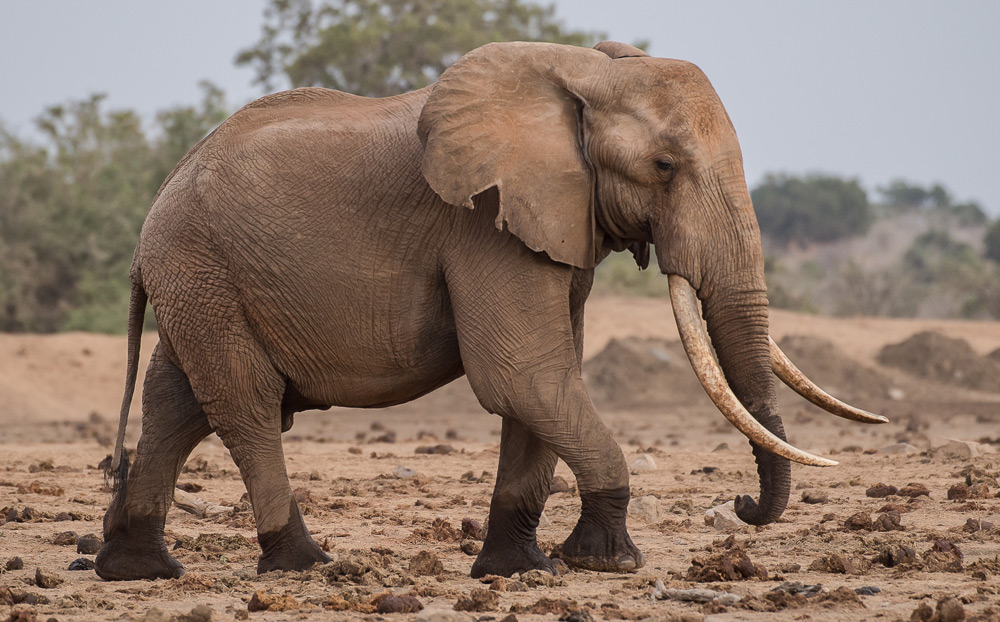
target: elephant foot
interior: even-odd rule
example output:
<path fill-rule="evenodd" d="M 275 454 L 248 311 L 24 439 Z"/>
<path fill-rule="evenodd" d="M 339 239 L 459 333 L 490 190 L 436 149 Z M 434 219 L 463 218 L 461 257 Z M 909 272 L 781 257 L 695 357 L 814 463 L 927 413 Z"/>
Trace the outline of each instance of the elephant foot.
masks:
<path fill-rule="evenodd" d="M 629 498 L 628 487 L 617 490 L 598 492 L 581 495 L 583 507 L 581 517 L 573 531 L 561 547 L 560 558 L 571 567 L 604 572 L 631 572 L 645 566 L 645 558 L 632 541 L 626 529 L 625 520 Z"/>
<path fill-rule="evenodd" d="M 325 563 L 332 560 L 316 543 L 305 529 L 304 525 L 300 519 L 291 521 L 279 531 L 258 535 L 258 540 L 263 551 L 256 568 L 259 575 L 273 570 L 292 571 L 299 571 L 307 569 L 316 563 Z"/>
<path fill-rule="evenodd" d="M 102 579 L 111 581 L 132 580 L 172 579 L 181 577 L 185 572 L 183 566 L 167 552 L 161 537 L 158 546 L 141 537 L 126 538 L 118 537 L 104 543 L 97 554 L 95 561 L 95 572 Z"/>
<path fill-rule="evenodd" d="M 562 560 L 550 558 L 543 553 L 533 541 L 530 545 L 513 545 L 508 542 L 490 546 L 485 543 L 472 567 L 470 575 L 473 578 L 480 578 L 487 575 L 493 575 L 509 577 L 516 573 L 521 573 L 536 569 L 548 572 L 554 575 L 564 574 L 566 570 L 566 565 Z"/>

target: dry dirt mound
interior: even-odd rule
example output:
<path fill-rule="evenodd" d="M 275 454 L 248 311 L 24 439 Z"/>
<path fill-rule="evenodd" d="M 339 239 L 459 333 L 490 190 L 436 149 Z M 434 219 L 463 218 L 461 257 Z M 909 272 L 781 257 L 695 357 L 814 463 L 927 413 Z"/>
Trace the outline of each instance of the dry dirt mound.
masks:
<path fill-rule="evenodd" d="M 919 332 L 901 343 L 887 345 L 878 353 L 877 360 L 882 364 L 898 368 L 910 374 L 948 384 L 985 391 L 1000 392 L 1000 365 L 989 358 L 978 355 L 964 339 L 953 339 L 936 332 Z"/>
<path fill-rule="evenodd" d="M 584 363 L 584 376 L 590 397 L 600 406 L 625 407 L 684 402 L 688 401 L 691 396 L 704 397 L 704 391 L 695 376 L 680 342 L 654 338 L 625 337 L 611 339 L 602 351 Z"/>
<path fill-rule="evenodd" d="M 779 346 L 803 373 L 826 391 L 849 402 L 861 398 L 884 398 L 893 383 L 887 376 L 854 360 L 828 340 L 814 336 L 790 335 L 780 339 Z"/>

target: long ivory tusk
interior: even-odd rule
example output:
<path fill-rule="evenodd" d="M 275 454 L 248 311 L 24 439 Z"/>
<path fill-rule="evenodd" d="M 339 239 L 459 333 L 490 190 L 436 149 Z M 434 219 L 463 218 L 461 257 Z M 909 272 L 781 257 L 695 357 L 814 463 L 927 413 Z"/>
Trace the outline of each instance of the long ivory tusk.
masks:
<path fill-rule="evenodd" d="M 866 423 L 876 424 L 889 422 L 886 417 L 856 408 L 835 398 L 816 385 L 797 368 L 773 340 L 769 336 L 771 362 L 773 371 L 778 378 L 800 395 L 817 406 L 837 416 L 851 420 Z"/>
<path fill-rule="evenodd" d="M 686 279 L 677 275 L 668 275 L 671 302 L 683 345 L 694 370 L 706 392 L 725 417 L 742 433 L 759 446 L 775 454 L 793 461 L 812 466 L 835 466 L 838 462 L 810 454 L 792 446 L 770 432 L 748 412 L 729 387 L 722 370 L 715 359 L 711 350 L 710 340 L 698 312 L 693 289 Z"/>

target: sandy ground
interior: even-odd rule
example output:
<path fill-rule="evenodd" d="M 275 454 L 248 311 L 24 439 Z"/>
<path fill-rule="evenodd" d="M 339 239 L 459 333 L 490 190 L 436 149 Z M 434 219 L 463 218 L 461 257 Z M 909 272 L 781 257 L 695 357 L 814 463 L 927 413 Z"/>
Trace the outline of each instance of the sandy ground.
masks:
<path fill-rule="evenodd" d="M 794 466 L 791 503 L 779 523 L 763 527 L 712 525 L 705 512 L 739 494 L 757 494 L 756 472 L 747 443 L 710 404 L 681 356 L 666 301 L 607 297 L 588 304 L 586 378 L 595 402 L 622 446 L 628 462 L 642 461 L 633 474 L 630 532 L 648 564 L 632 575 L 571 572 L 554 580 L 532 575 L 490 585 L 468 577 L 476 533 L 462 535 L 463 519 L 485 522 L 498 454 L 499 419 L 482 412 L 463 379 L 411 404 L 371 411 L 339 409 L 299 415 L 285 438 L 286 461 L 308 525 L 336 562 L 302 573 L 254 574 L 258 549 L 242 482 L 224 447 L 212 436 L 196 449 L 179 481 L 207 502 L 235 507 L 213 518 L 199 518 L 175 508 L 168 517 L 166 541 L 189 572 L 177 581 L 106 583 L 90 571 L 69 571 L 71 561 L 95 556 L 79 551 L 73 537 L 101 533 L 101 518 L 109 499 L 98 464 L 111 452 L 124 369 L 125 339 L 98 335 L 0 336 L 0 570 L 15 556 L 24 567 L 0 572 L 0 619 L 78 620 L 205 619 L 199 604 L 212 608 L 211 620 L 244 619 L 255 591 L 275 598 L 279 610 L 248 613 L 255 620 L 433 619 L 434 610 L 472 620 L 626 619 L 677 620 L 908 620 L 922 604 L 940 620 L 965 619 L 995 620 L 1000 610 L 1000 428 L 1000 393 L 962 387 L 962 369 L 928 379 L 876 362 L 881 349 L 927 329 L 966 340 L 979 358 L 1000 347 L 1000 323 L 824 318 L 772 312 L 773 337 L 813 336 L 827 341 L 782 341 L 804 371 L 836 393 L 893 419 L 888 425 L 866 426 L 828 416 L 783 388 L 780 393 L 786 430 L 793 445 L 840 460 L 838 467 L 820 469 Z M 581 506 L 571 472 L 561 462 L 557 470 L 571 489 L 551 495 L 538 536 L 547 550 L 567 537 Z M 701 588 L 738 596 L 705 603 L 653 598 L 658 580 L 668 590 Z M 376 613 L 383 592 L 414 596 L 425 609 L 419 613 Z M 137 399 L 127 440 L 134 448 L 140 426 Z M 417 448 L 447 443 L 454 453 L 416 454 Z M 898 488 L 895 494 L 873 498 L 878 483 Z M 472 594 L 472 613 L 453 610 Z M 156 336 L 147 334 L 142 352 L 147 358 Z M 54 588 L 37 573 L 62 579 Z"/>

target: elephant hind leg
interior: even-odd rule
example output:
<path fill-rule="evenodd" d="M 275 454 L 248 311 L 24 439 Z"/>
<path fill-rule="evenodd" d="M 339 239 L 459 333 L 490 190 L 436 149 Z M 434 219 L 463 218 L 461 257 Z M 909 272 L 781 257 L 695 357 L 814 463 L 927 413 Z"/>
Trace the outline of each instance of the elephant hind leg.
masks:
<path fill-rule="evenodd" d="M 240 348 L 227 352 L 223 348 L 202 355 L 216 364 L 212 372 L 198 378 L 196 389 L 203 404 L 210 424 L 229 451 L 240 472 L 249 495 L 255 518 L 262 553 L 257 566 L 258 574 L 273 570 L 303 570 L 316 563 L 331 560 L 310 536 L 293 495 L 286 470 L 281 441 L 282 430 L 292 419 L 283 415 L 281 406 L 286 384 L 285 379 L 275 370 L 259 347 L 250 338 L 244 338 Z"/>
<path fill-rule="evenodd" d="M 515 573 L 535 569 L 556 573 L 558 562 L 547 557 L 537 546 L 536 529 L 549 492 L 557 458 L 554 452 L 530 433 L 525 426 L 511 418 L 505 416 L 502 426 L 499 463 L 496 482 L 490 507 L 488 530 L 482 549 L 472 567 L 471 576 L 477 578 L 490 574 L 508 577 Z"/>
<path fill-rule="evenodd" d="M 187 378 L 163 353 L 159 345 L 153 353 L 144 383 L 143 398 L 142 432 L 128 478 L 128 485 L 116 494 L 104 518 L 104 544 L 98 554 L 95 563 L 97 575 L 107 580 L 175 578 L 183 574 L 183 567 L 166 550 L 163 533 L 167 512 L 173 500 L 173 490 L 182 467 L 193 448 L 211 432 L 207 419 L 193 393 Z"/>

